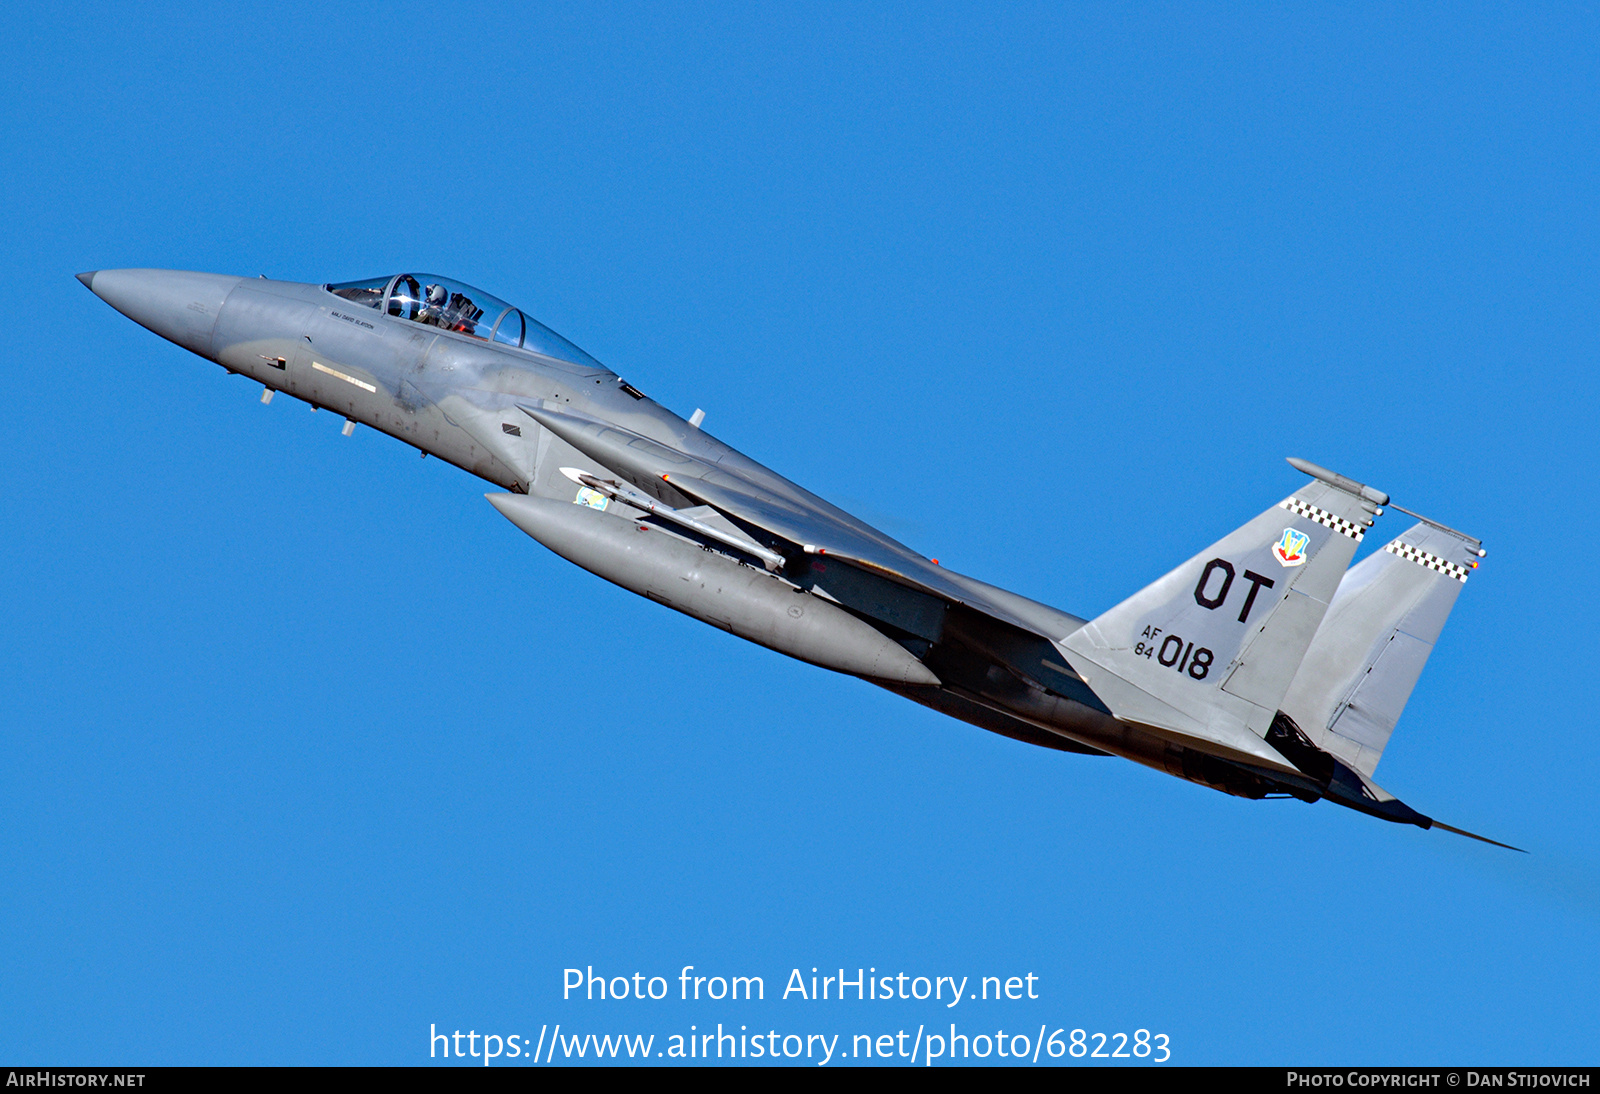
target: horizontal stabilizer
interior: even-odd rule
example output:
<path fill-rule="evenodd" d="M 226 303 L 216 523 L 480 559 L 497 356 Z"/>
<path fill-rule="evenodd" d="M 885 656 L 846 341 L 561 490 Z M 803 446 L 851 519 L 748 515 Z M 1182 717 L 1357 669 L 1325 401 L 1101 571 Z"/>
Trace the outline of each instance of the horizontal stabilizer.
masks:
<path fill-rule="evenodd" d="M 1511 850 L 1526 853 L 1523 849 L 1442 823 L 1414 810 L 1377 785 L 1368 775 L 1357 772 L 1340 761 L 1329 758 L 1332 774 L 1322 792 L 1328 800 L 1363 813 L 1397 823 L 1411 824 L 1424 829 L 1439 828 L 1449 832 Z"/>
<path fill-rule="evenodd" d="M 1522 853 L 1529 853 L 1524 849 L 1520 848 L 1451 826 L 1435 820 L 1431 826 L 1465 837 Z"/>

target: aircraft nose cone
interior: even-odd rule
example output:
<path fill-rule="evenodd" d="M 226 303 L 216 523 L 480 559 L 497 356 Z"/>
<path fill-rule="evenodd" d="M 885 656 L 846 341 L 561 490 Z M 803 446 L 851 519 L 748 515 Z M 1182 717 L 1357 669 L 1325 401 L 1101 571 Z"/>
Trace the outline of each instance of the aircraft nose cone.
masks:
<path fill-rule="evenodd" d="M 132 320 L 175 343 L 204 356 L 211 356 L 212 334 L 218 314 L 232 289 L 243 279 L 235 276 L 168 270 L 126 269 L 96 271 L 78 275 L 78 279 L 104 301 Z"/>

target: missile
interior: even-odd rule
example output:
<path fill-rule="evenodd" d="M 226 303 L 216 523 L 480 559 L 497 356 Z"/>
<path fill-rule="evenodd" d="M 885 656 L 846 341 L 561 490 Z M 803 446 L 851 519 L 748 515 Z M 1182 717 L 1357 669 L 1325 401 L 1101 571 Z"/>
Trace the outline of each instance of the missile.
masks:
<path fill-rule="evenodd" d="M 561 557 L 621 587 L 778 652 L 833 671 L 901 685 L 939 687 L 940 680 L 902 646 L 838 606 L 769 574 L 649 525 L 576 503 L 498 492 L 485 497 L 517 527 Z"/>
<path fill-rule="evenodd" d="M 746 535 L 729 533 L 698 520 L 683 511 L 668 506 L 615 480 L 605 480 L 571 467 L 560 467 L 560 472 L 570 480 L 643 511 L 678 524 L 708 538 L 718 541 L 761 559 L 768 570 L 775 572 L 786 565 L 785 557 L 763 547 Z"/>

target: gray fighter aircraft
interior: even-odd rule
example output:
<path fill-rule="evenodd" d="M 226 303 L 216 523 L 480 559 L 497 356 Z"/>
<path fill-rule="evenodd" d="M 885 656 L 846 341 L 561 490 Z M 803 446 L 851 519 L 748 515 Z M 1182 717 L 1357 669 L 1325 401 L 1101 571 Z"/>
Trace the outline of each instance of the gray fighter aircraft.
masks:
<path fill-rule="evenodd" d="M 1299 459 L 1288 461 L 1311 481 L 1111 610 L 1089 621 L 948 570 L 702 432 L 702 411 L 684 420 L 518 309 L 466 284 L 422 273 L 322 285 L 161 270 L 102 270 L 77 277 L 120 313 L 184 348 L 263 385 L 263 404 L 278 391 L 345 416 L 346 436 L 361 422 L 501 487 L 487 499 L 518 528 L 557 554 L 610 582 L 780 653 L 859 678 L 984 729 L 1035 745 L 1089 755 L 1116 755 L 1232 795 L 1330 801 L 1383 819 L 1477 837 L 1412 810 L 1372 781 L 1375 768 L 1463 584 L 1485 553 L 1480 541 L 1423 517 L 1352 569 L 1352 556 L 1390 499 L 1383 492 Z"/>

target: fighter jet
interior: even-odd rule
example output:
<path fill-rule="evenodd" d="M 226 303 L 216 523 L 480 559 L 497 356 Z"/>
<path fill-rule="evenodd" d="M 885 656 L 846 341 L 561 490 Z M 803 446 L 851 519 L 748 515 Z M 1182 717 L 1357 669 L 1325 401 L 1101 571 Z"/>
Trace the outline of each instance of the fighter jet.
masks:
<path fill-rule="evenodd" d="M 1099 617 L 1088 620 L 951 571 L 725 445 L 702 429 L 703 411 L 683 419 L 518 308 L 468 285 L 422 272 L 323 285 L 174 271 L 128 269 L 79 274 L 80 282 L 123 315 L 195 354 L 262 385 L 263 404 L 279 392 L 345 416 L 344 434 L 363 423 L 498 486 L 487 498 L 511 523 L 556 554 L 618 586 L 785 655 L 858 678 L 983 729 L 1034 745 L 1092 756 L 1115 755 L 1234 796 L 1331 801 L 1374 817 L 1488 840 L 1416 812 L 1372 781 L 1383 751 L 1464 584 L 1485 553 L 1480 540 L 1403 509 L 1415 522 L 1351 569 L 1352 557 L 1390 501 L 1384 492 L 1298 458 L 1288 462 L 1308 479 L 1300 488 Z"/>

